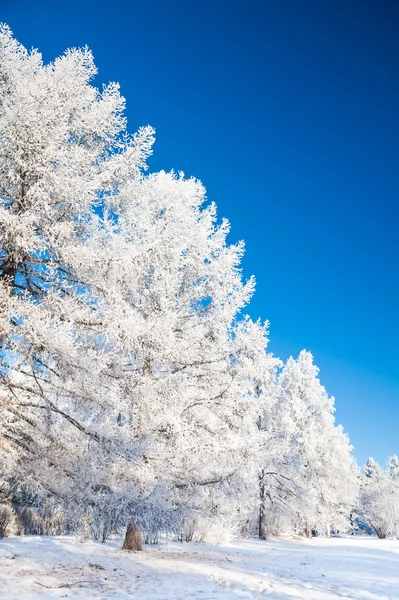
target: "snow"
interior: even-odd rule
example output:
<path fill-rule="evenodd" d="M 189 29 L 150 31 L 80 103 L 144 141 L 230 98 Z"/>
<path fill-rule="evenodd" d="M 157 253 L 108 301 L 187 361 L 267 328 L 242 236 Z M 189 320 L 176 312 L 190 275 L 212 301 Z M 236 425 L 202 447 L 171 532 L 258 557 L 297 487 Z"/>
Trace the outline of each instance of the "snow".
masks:
<path fill-rule="evenodd" d="M 120 550 L 120 540 L 107 544 L 93 542 L 81 543 L 77 538 L 67 537 L 26 537 L 0 540 L 0 599 L 5 600 L 53 600 L 59 598 L 97 600 L 122 600 L 133 597 L 137 600 L 229 600 L 248 599 L 293 600 L 297 598 L 308 600 L 327 600 L 347 598 L 362 600 L 399 600 L 399 541 L 370 538 L 357 538 L 274 539 L 266 541 L 242 540 L 222 546 L 210 546 L 195 544 L 163 543 L 156 547 L 147 547 L 142 553 L 131 553 Z"/>

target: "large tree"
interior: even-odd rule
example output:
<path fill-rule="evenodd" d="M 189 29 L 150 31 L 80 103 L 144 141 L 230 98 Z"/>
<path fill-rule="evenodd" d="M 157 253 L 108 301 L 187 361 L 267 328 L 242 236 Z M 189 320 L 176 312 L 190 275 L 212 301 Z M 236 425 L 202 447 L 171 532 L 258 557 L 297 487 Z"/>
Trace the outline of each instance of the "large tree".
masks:
<path fill-rule="evenodd" d="M 123 100 L 115 83 L 99 91 L 91 82 L 96 72 L 89 50 L 72 50 L 45 66 L 38 51 L 27 52 L 12 36 L 7 26 L 0 29 L 0 109 L 0 305 L 1 309 L 0 432 L 3 471 L 9 465 L 45 493 L 50 494 L 102 524 L 104 537 L 113 527 L 129 519 L 147 529 L 172 526 L 180 512 L 218 510 L 225 500 L 238 502 L 256 470 L 256 397 L 254 383 L 260 363 L 265 376 L 273 364 L 266 353 L 265 327 L 240 315 L 253 293 L 254 281 L 243 282 L 240 265 L 244 244 L 227 245 L 228 221 L 216 222 L 216 205 L 207 203 L 201 182 L 162 172 L 144 177 L 145 160 L 151 149 L 153 131 L 147 127 L 134 136 L 127 135 Z"/>
<path fill-rule="evenodd" d="M 88 48 L 70 50 L 52 63 L 44 65 L 40 54 L 33 49 L 30 53 L 14 39 L 7 26 L 0 27 L 0 333 L 0 440 L 3 467 L 12 461 L 14 471 L 19 468 L 51 493 L 65 495 L 78 485 L 84 494 L 85 484 L 79 473 L 88 453 L 103 459 L 93 463 L 105 469 L 104 457 L 115 452 L 115 418 L 119 397 L 113 394 L 109 366 L 114 349 L 107 346 L 101 335 L 103 315 L 101 292 L 93 287 L 91 276 L 108 253 L 100 252 L 96 243 L 104 204 L 116 202 L 121 182 L 127 177 L 133 180 L 139 176 L 151 147 L 153 132 L 148 128 L 131 137 L 125 133 L 124 101 L 116 84 L 111 83 L 100 91 L 90 83 L 97 72 Z"/>
<path fill-rule="evenodd" d="M 113 264 L 103 264 L 98 272 L 98 281 L 106 279 L 108 283 L 105 301 L 109 307 L 105 335 L 123 350 L 113 366 L 115 378 L 123 388 L 126 406 L 120 417 L 122 424 L 134 422 L 140 434 L 152 438 L 152 448 L 145 456 L 147 466 L 156 481 L 168 482 L 175 504 L 198 510 L 233 510 L 234 502 L 243 501 L 243 489 L 252 486 L 255 463 L 257 400 L 253 390 L 259 367 L 267 377 L 275 362 L 266 353 L 266 327 L 241 316 L 241 311 L 252 295 L 254 284 L 252 278 L 244 284 L 240 268 L 243 243 L 227 245 L 228 221 L 216 222 L 216 206 L 205 201 L 205 190 L 199 181 L 161 172 L 126 184 L 121 191 L 118 218 L 109 213 L 104 235 L 115 259 Z"/>

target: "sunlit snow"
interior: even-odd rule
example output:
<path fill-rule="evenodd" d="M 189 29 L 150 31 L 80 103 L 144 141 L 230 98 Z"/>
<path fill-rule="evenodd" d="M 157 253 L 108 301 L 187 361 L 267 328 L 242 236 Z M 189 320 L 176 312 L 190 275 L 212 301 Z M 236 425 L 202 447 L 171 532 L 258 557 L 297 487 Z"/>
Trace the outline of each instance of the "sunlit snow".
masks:
<path fill-rule="evenodd" d="M 292 600 L 298 598 L 309 600 L 328 600 L 347 598 L 362 600 L 399 600 L 399 541 L 365 537 L 298 539 L 273 539 L 266 541 L 239 541 L 223 546 L 209 546 L 198 544 L 163 543 L 156 547 L 147 547 L 142 553 L 129 553 L 119 549 L 119 540 L 109 544 L 102 544 L 94 542 L 82 543 L 75 538 L 57 537 L 24 537 L 4 539 L 0 543 L 0 598 L 8 600 L 49 600 L 61 598 L 78 599 L 124 600 L 130 598 L 137 600 L 218 600 L 255 599 Z"/>

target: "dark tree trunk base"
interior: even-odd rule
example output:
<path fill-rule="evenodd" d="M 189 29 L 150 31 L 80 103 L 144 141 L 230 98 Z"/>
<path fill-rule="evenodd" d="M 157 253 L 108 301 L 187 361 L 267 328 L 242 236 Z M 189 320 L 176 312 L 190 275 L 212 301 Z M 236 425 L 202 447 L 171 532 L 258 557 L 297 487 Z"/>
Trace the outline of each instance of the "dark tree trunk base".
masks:
<path fill-rule="evenodd" d="M 122 548 L 123 550 L 140 551 L 142 550 L 142 533 L 140 527 L 136 524 L 129 523 L 127 529 L 125 536 L 124 542 Z"/>
<path fill-rule="evenodd" d="M 312 538 L 313 536 L 313 531 L 309 523 L 307 521 L 306 523 L 305 534 L 307 538 Z"/>

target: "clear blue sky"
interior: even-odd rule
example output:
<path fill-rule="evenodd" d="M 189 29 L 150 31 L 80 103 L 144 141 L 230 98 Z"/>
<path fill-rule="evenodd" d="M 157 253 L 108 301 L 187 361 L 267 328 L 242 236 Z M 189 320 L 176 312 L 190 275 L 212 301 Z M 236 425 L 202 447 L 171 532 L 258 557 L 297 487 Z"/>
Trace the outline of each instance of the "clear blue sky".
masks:
<path fill-rule="evenodd" d="M 221 214 L 231 219 L 231 240 L 245 239 L 247 246 L 243 272 L 257 275 L 257 292 L 249 310 L 252 316 L 271 320 L 271 351 L 285 359 L 304 347 L 312 352 L 321 370 L 321 379 L 331 395 L 336 395 L 337 418 L 349 433 L 361 464 L 370 454 L 383 463 L 388 455 L 399 451 L 399 284 L 398 280 L 399 104 L 399 2 L 395 0 L 257 0 L 200 0 L 118 0 L 104 2 L 100 0 L 0 0 L 0 20 L 7 22 L 24 45 L 38 47 L 48 62 L 68 47 L 88 44 L 94 52 L 100 81 L 118 80 L 126 99 L 130 131 L 149 123 L 157 129 L 157 141 L 150 169 L 173 168 L 202 179 Z"/>

